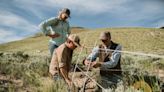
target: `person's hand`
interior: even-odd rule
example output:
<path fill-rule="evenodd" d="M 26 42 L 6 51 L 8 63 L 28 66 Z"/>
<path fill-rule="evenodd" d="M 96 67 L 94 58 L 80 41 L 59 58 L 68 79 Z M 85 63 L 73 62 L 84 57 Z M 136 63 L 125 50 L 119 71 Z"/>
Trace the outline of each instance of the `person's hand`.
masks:
<path fill-rule="evenodd" d="M 92 62 L 85 59 L 84 61 L 84 65 L 89 66 Z"/>
<path fill-rule="evenodd" d="M 72 83 L 71 79 L 66 79 L 66 82 L 68 85 L 70 89 L 72 87 Z"/>
<path fill-rule="evenodd" d="M 101 67 L 102 63 L 100 62 L 92 62 L 92 67 L 97 68 L 97 67 Z"/>
<path fill-rule="evenodd" d="M 52 35 L 48 35 L 49 37 L 54 38 L 60 37 L 60 34 L 56 33 Z"/>
<path fill-rule="evenodd" d="M 78 89 L 70 79 L 66 81 L 68 82 L 67 83 L 69 87 L 69 91 L 70 90 L 69 92 L 76 92 L 78 91 Z"/>
<path fill-rule="evenodd" d="M 111 58 L 113 51 L 110 51 L 108 57 Z"/>

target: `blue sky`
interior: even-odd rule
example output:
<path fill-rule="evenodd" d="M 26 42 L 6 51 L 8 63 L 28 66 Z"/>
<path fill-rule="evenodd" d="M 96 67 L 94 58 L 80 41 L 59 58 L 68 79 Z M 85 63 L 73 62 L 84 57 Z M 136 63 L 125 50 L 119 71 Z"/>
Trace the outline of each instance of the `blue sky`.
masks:
<path fill-rule="evenodd" d="M 59 10 L 65 7 L 70 8 L 71 12 L 71 19 L 69 19 L 71 27 L 72 26 L 79 26 L 89 28 L 93 28 L 114 27 L 157 27 L 164 26 L 164 0 L 0 0 L 0 43 L 3 43 L 16 40 L 19 40 L 32 35 L 40 31 L 38 28 L 38 24 L 42 21 L 51 17 L 57 16 Z"/>

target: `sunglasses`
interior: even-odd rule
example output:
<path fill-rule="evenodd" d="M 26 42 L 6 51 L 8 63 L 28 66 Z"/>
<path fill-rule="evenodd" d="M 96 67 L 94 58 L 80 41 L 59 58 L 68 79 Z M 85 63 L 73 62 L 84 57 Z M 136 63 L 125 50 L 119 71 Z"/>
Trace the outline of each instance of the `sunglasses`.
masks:
<path fill-rule="evenodd" d="M 65 18 L 68 18 L 68 16 L 65 16 Z"/>
<path fill-rule="evenodd" d="M 106 42 L 108 41 L 106 40 L 100 40 L 105 43 Z"/>
<path fill-rule="evenodd" d="M 72 42 L 73 46 L 76 48 L 78 46 L 76 45 Z"/>

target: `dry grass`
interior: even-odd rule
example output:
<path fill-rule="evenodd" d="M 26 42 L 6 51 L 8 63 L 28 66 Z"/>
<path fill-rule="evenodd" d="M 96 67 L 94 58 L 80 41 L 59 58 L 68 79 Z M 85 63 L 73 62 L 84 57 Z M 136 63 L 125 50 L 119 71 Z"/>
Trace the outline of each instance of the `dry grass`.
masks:
<path fill-rule="evenodd" d="M 26 91 L 35 92 L 65 92 L 66 88 L 65 83 L 63 82 L 59 82 L 59 84 L 55 84 L 53 80 L 52 79 L 48 77 L 48 68 L 50 60 L 49 58 L 48 47 L 48 40 L 49 38 L 44 36 L 40 34 L 37 34 L 36 36 L 24 39 L 25 40 L 16 41 L 0 45 L 0 51 L 2 51 L 2 53 L 0 53 L 0 75 L 9 76 L 9 80 L 21 80 L 23 84 L 20 86 L 16 86 L 14 82 L 11 82 L 11 83 L 7 81 L 8 86 L 3 89 L 2 85 L 0 83 L 0 91 L 4 91 L 5 90 L 11 92 L 22 92 Z M 110 31 L 112 36 L 112 40 L 119 43 L 123 46 L 123 50 L 131 51 L 136 52 L 152 53 L 157 54 L 164 55 L 164 30 L 162 29 L 146 28 L 114 28 L 92 29 L 87 29 L 81 28 L 75 27 L 72 32 L 76 33 L 80 36 L 81 40 L 81 44 L 84 45 L 89 48 L 82 51 L 80 55 L 79 56 L 80 49 L 77 49 L 74 54 L 73 61 L 74 64 L 79 58 L 79 64 L 83 63 L 82 62 L 82 59 L 88 55 L 93 47 L 101 42 L 98 40 L 99 34 L 103 31 Z M 154 71 L 159 68 L 159 69 L 163 71 L 164 61 L 163 59 L 150 57 L 138 56 L 126 54 L 122 54 L 122 64 L 123 70 L 128 71 L 130 70 L 130 74 L 129 72 L 124 72 L 130 75 L 128 76 L 134 75 L 134 73 L 140 73 L 148 75 L 158 75 L 152 71 Z M 141 92 L 143 91 L 137 90 L 136 90 L 130 86 L 125 90 L 123 91 L 128 92 Z M 120 92 L 119 90 L 122 90 L 122 85 L 120 85 L 117 90 Z"/>

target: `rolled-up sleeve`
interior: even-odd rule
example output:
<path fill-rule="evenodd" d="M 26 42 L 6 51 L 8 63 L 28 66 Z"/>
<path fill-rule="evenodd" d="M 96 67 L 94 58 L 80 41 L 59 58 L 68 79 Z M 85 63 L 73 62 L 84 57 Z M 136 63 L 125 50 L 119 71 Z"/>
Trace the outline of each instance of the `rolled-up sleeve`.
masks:
<path fill-rule="evenodd" d="M 108 61 L 102 64 L 101 68 L 104 69 L 112 68 L 116 66 L 117 65 L 119 60 L 121 56 L 121 52 L 120 51 L 122 50 L 122 46 L 120 45 L 118 45 L 115 50 L 112 54 L 111 59 L 110 57 L 110 61 Z"/>
<path fill-rule="evenodd" d="M 49 29 L 51 25 L 56 24 L 58 20 L 58 19 L 54 17 L 49 19 L 48 19 L 39 24 L 39 27 L 42 32 L 46 35 L 48 35 L 50 30 L 51 29 Z"/>
<path fill-rule="evenodd" d="M 70 26 L 69 27 L 69 22 L 67 22 L 68 24 L 67 32 L 66 36 L 68 37 L 71 33 Z"/>
<path fill-rule="evenodd" d="M 87 60 L 92 62 L 95 61 L 98 56 L 99 51 L 99 47 L 95 47 L 95 49 L 94 47 L 92 51 L 90 55 L 89 53 L 89 57 L 88 55 Z"/>

